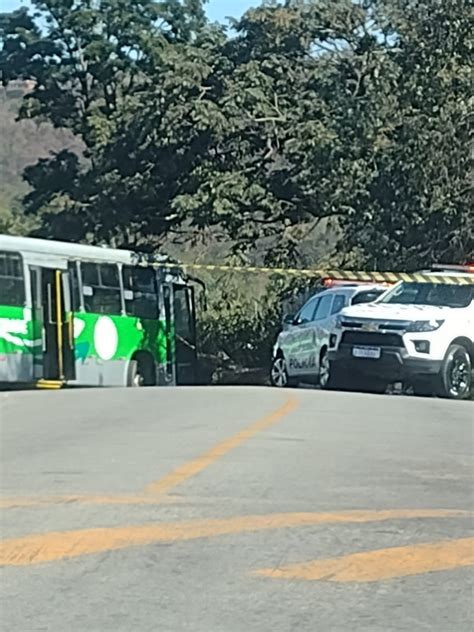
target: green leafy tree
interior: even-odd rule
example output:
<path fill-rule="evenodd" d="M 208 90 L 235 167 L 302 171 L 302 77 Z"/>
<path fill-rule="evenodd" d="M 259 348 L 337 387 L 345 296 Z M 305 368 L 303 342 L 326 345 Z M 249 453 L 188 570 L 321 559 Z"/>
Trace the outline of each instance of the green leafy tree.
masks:
<path fill-rule="evenodd" d="M 269 5 L 248 13 L 237 26 L 240 36 L 233 46 L 239 61 L 229 97 L 230 106 L 240 110 L 241 133 L 237 135 L 232 163 L 244 165 L 236 177 L 225 175 L 238 189 L 232 206 L 243 209 L 235 203 L 240 195 L 245 200 L 252 196 L 242 219 L 250 243 L 267 227 L 281 235 L 290 234 L 287 226 L 313 218 L 334 217 L 343 231 L 336 260 L 344 265 L 406 269 L 417 268 L 432 260 L 465 260 L 472 254 L 474 234 L 469 166 L 469 106 L 472 51 L 468 1 L 439 2 L 402 0 L 394 2 L 322 2 L 302 0 Z"/>
<path fill-rule="evenodd" d="M 26 212 L 41 217 L 41 234 L 111 242 L 118 245 L 154 245 L 171 232 L 218 226 L 243 253 L 258 249 L 268 262 L 298 262 L 301 256 L 298 234 L 302 224 L 329 221 L 340 229 L 341 239 L 333 260 L 340 264 L 374 268 L 419 267 L 431 259 L 465 259 L 473 251 L 472 200 L 469 179 L 470 14 L 468 0 L 358 0 L 292 0 L 265 2 L 234 23 L 230 38 L 220 27 L 207 24 L 200 0 L 158 2 L 118 0 L 34 0 L 47 30 L 41 32 L 28 12 L 22 11 L 0 18 L 0 68 L 4 82 L 19 76 L 34 79 L 36 88 L 24 103 L 21 116 L 42 117 L 81 136 L 87 148 L 82 160 L 66 150 L 27 169 L 26 178 L 33 190 L 25 199 Z"/>
<path fill-rule="evenodd" d="M 26 212 L 44 215 L 41 233 L 56 236 L 124 241 L 136 230 L 130 223 L 138 211 L 135 201 L 140 174 L 133 173 L 134 183 L 129 180 L 127 192 L 120 185 L 124 176 L 116 167 L 122 151 L 127 150 L 125 170 L 133 172 L 133 158 L 139 149 L 137 134 L 142 126 L 148 97 L 155 92 L 157 76 L 162 87 L 170 83 L 170 72 L 175 72 L 180 50 L 184 52 L 205 24 L 201 0 L 170 0 L 158 3 L 151 0 L 101 0 L 93 3 L 83 0 L 34 0 L 35 16 L 23 9 L 0 18 L 0 35 L 3 46 L 0 56 L 0 70 L 4 83 L 16 78 L 26 78 L 35 82 L 35 88 L 25 99 L 21 112 L 22 117 L 46 118 L 56 126 L 69 128 L 84 141 L 86 149 L 82 163 L 72 152 L 64 151 L 27 169 L 25 176 L 33 191 L 25 199 Z M 149 214 L 161 217 L 161 231 L 168 229 L 173 224 L 165 204 L 161 204 L 158 189 L 146 209 Z M 140 112 L 139 127 L 130 133 L 129 119 Z M 128 132 L 134 140 L 134 147 L 126 147 Z M 183 97 L 176 88 L 175 78 L 174 95 L 178 101 Z M 38 18 L 45 27 L 44 32 L 37 27 Z M 198 71 L 199 58 L 191 61 Z M 141 209 L 144 201 L 143 197 L 137 204 Z M 137 217 L 137 231 L 141 223 Z"/>
<path fill-rule="evenodd" d="M 346 220 L 344 225 L 347 244 L 361 252 L 363 261 L 380 268 L 410 269 L 422 266 L 431 261 L 460 262 L 467 261 L 474 251 L 474 224 L 471 161 L 473 148 L 470 127 L 470 101 L 472 93 L 472 64 L 471 9 L 468 0 L 432 1 L 395 0 L 381 3 L 386 21 L 386 31 L 389 37 L 388 60 L 378 72 L 384 88 L 373 100 L 375 113 L 380 120 L 378 133 L 370 144 L 362 167 L 368 175 L 366 185 L 354 199 L 354 211 Z"/>

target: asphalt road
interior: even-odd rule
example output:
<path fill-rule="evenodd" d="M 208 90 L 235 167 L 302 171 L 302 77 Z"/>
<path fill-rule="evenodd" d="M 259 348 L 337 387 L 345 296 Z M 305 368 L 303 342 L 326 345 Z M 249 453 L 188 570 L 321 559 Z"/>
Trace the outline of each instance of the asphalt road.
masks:
<path fill-rule="evenodd" d="M 1 627 L 7 632 L 184 632 L 392 632 L 470 632 L 474 627 L 473 590 L 474 541 L 473 536 L 473 403 L 386 396 L 245 388 L 203 389 L 91 390 L 0 394 L 1 434 Z"/>

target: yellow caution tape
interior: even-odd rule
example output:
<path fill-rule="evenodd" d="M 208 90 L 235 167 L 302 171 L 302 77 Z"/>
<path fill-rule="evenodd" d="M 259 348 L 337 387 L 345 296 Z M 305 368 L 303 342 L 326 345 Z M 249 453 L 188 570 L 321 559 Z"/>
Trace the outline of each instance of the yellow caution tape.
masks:
<path fill-rule="evenodd" d="M 396 283 L 400 281 L 427 283 L 470 285 L 474 283 L 474 274 L 458 275 L 448 275 L 428 273 L 374 272 L 347 271 L 338 269 L 303 269 L 242 266 L 199 264 L 184 264 L 156 263 L 155 267 L 168 269 L 177 268 L 187 271 L 189 270 L 198 271 L 239 273 L 262 274 L 271 274 L 283 276 L 321 278 L 328 278 L 339 280 L 380 283 Z"/>

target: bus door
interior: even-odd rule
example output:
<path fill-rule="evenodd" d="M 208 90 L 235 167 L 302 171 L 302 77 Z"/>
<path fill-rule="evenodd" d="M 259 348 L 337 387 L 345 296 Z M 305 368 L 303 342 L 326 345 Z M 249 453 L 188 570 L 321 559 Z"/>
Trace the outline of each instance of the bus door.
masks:
<path fill-rule="evenodd" d="M 75 380 L 75 368 L 73 318 L 70 301 L 69 276 L 67 272 L 61 270 L 39 267 L 30 268 L 33 305 L 33 319 L 35 323 L 35 328 L 42 331 L 42 340 L 41 377 L 46 380 Z"/>
<path fill-rule="evenodd" d="M 191 385 L 196 383 L 197 358 L 196 335 L 195 301 L 194 296 L 194 290 L 191 286 L 173 284 L 173 304 L 175 331 L 176 360 L 177 382 L 178 385 Z"/>
<path fill-rule="evenodd" d="M 162 314 L 162 318 L 164 318 L 165 336 L 164 342 L 165 350 L 164 382 L 163 380 L 164 385 L 176 385 L 175 356 L 174 334 L 173 321 L 172 287 L 173 285 L 166 283 L 162 284 L 162 299 L 163 303 Z"/>

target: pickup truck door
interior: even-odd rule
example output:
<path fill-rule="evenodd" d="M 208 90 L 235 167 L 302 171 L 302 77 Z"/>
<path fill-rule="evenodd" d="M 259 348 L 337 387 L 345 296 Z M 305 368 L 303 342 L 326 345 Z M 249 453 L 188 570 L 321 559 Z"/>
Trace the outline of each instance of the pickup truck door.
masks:
<path fill-rule="evenodd" d="M 328 346 L 330 333 L 333 323 L 333 318 L 331 314 L 334 298 L 334 294 L 327 294 L 322 296 L 314 315 L 314 319 L 312 325 L 312 337 L 311 341 L 312 351 L 312 364 L 313 368 L 312 373 L 319 374 L 319 367 L 321 351 L 324 346 Z"/>
<path fill-rule="evenodd" d="M 314 297 L 307 302 L 298 315 L 296 321 L 296 325 L 293 331 L 291 350 L 287 355 L 287 359 L 288 371 L 291 376 L 301 376 L 309 374 L 311 370 L 310 366 L 312 357 L 313 321 L 314 314 L 320 302 L 320 297 Z"/>

